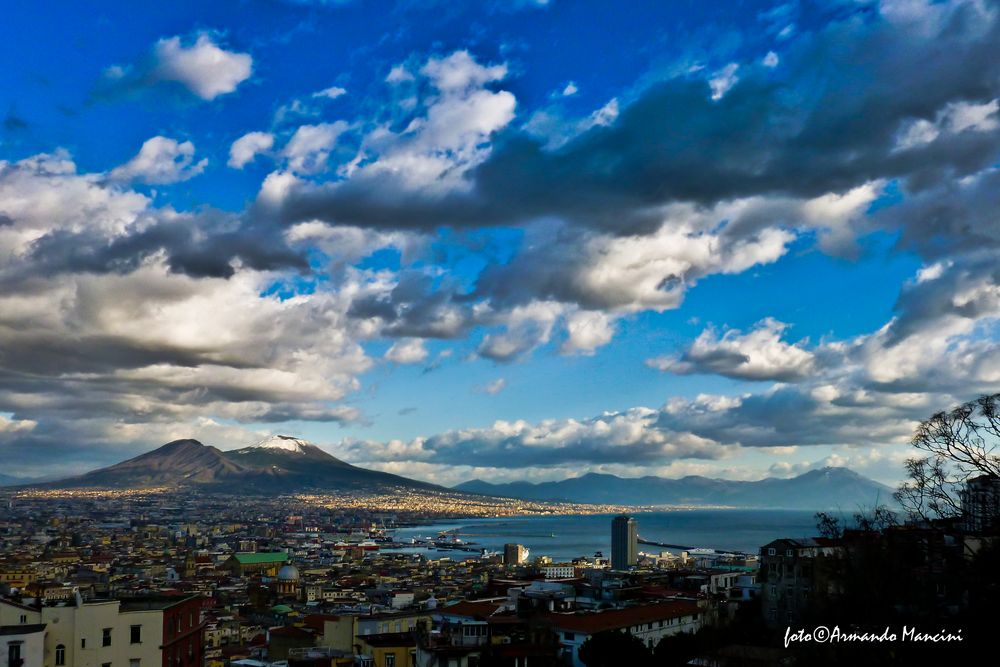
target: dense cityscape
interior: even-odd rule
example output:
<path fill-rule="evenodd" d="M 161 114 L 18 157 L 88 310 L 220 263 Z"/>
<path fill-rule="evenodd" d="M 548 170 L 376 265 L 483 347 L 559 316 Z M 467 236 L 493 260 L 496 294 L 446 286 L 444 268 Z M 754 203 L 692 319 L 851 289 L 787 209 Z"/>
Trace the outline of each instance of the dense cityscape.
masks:
<path fill-rule="evenodd" d="M 333 495 L 227 496 L 180 490 L 8 490 L 0 494 L 5 510 L 0 525 L 0 645 L 6 646 L 6 667 L 556 667 L 590 667 L 617 660 L 629 664 L 757 665 L 780 664 L 834 664 L 855 647 L 847 643 L 821 656 L 789 643 L 808 641 L 807 628 L 822 621 L 851 637 L 895 608 L 912 645 L 961 643 L 979 628 L 970 620 L 992 600 L 982 569 L 1000 518 L 1000 482 L 984 475 L 968 481 L 961 495 L 962 513 L 956 518 L 900 524 L 877 508 L 848 528 L 836 517 L 818 514 L 816 536 L 778 536 L 750 554 L 654 543 L 640 537 L 643 513 L 608 518 L 611 553 L 582 554 L 564 563 L 513 542 L 492 552 L 455 529 L 408 539 L 395 536 L 405 528 L 482 515 L 490 503 L 493 517 L 586 511 L 605 514 L 618 508 L 518 502 L 512 499 L 414 497 L 412 492 L 339 498 Z M 906 646 L 890 656 L 908 656 Z"/>

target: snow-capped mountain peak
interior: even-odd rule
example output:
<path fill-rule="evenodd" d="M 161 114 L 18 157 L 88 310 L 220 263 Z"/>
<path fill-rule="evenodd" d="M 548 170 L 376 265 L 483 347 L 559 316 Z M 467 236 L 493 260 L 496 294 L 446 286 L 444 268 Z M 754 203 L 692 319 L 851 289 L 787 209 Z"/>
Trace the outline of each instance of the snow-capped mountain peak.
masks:
<path fill-rule="evenodd" d="M 281 435 L 272 435 L 257 443 L 251 446 L 250 449 L 273 449 L 296 453 L 306 453 L 306 447 L 311 446 L 307 441 L 289 436 Z"/>

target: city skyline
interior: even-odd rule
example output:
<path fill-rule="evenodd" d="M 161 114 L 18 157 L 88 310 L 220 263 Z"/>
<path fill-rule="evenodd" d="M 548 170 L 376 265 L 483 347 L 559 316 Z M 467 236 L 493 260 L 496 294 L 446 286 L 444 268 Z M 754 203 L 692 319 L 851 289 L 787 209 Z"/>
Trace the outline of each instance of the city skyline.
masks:
<path fill-rule="evenodd" d="M 994 2 L 752 2 L 748 5 L 637 4 L 626 11 L 603 3 L 493 1 L 486 3 L 251 2 L 93 10 L 34 3 L 10 8 L 0 58 L 23 65 L 0 72 L 0 446 L 4 474 L 59 477 L 105 466 L 183 437 L 233 451 L 277 433 L 304 438 L 349 463 L 449 486 L 471 479 L 543 481 L 603 471 L 623 476 L 789 477 L 823 466 L 845 466 L 887 484 L 902 480 L 912 432 L 921 420 L 1000 386 L 1000 277 L 996 273 L 1000 138 L 1000 12 Z"/>

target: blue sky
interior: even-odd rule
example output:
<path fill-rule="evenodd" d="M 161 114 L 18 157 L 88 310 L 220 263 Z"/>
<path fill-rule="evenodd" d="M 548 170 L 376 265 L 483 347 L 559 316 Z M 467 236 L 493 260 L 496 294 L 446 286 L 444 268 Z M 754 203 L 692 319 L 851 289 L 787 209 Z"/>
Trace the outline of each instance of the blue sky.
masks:
<path fill-rule="evenodd" d="M 22 475 L 73 472 L 119 460 L 176 437 L 196 437 L 225 450 L 277 432 L 303 436 L 352 462 L 449 484 L 469 479 L 557 479 L 596 470 L 628 475 L 786 476 L 824 465 L 847 465 L 888 483 L 900 479 L 909 436 L 920 418 L 998 387 L 996 166 L 1000 144 L 997 6 L 991 2 L 677 3 L 507 2 L 358 2 L 106 3 L 86 7 L 41 2 L 9 8 L 1 50 L 0 107 L 0 393 L 0 448 Z"/>

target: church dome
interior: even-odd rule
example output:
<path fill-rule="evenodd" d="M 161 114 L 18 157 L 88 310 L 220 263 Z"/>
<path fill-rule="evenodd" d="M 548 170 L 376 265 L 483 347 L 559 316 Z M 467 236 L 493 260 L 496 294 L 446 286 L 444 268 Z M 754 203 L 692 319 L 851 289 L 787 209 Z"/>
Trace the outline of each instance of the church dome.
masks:
<path fill-rule="evenodd" d="M 277 574 L 277 579 L 280 581 L 299 581 L 299 573 L 296 567 L 292 565 L 286 565 L 281 567 Z"/>

